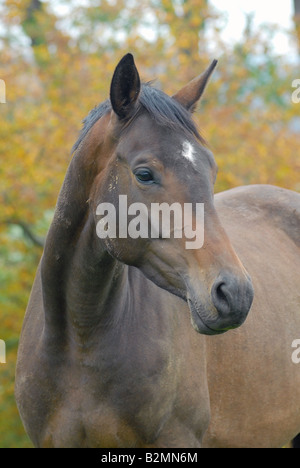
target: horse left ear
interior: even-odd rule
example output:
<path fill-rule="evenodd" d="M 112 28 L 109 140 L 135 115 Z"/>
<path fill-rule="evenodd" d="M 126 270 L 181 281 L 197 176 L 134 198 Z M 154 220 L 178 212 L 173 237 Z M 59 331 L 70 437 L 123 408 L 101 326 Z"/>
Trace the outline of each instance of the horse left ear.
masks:
<path fill-rule="evenodd" d="M 189 83 L 176 94 L 172 97 L 180 103 L 184 107 L 192 113 L 195 109 L 197 104 L 203 94 L 207 84 L 218 62 L 217 60 L 214 60 L 208 68 L 204 73 L 193 80 Z"/>
<path fill-rule="evenodd" d="M 133 55 L 129 53 L 130 54 L 125 55 L 119 63 L 114 73 L 111 85 L 110 93 L 110 97 L 113 110 L 121 120 L 129 119 L 132 114 L 139 96 L 141 87 L 139 74 L 134 61 Z"/>

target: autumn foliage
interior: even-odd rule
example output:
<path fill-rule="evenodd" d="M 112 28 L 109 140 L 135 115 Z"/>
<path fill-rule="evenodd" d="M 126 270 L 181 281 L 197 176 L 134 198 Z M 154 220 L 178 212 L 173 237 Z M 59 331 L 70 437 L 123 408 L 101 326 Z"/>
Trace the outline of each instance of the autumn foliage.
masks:
<path fill-rule="evenodd" d="M 230 46 L 223 44 L 219 36 L 219 17 L 206 0 L 141 0 L 129 2 L 125 0 L 89 0 L 84 7 L 73 1 L 6 0 L 1 8 L 0 53 L 0 78 L 6 82 L 6 104 L 0 104 L 1 119 L 0 132 L 0 205 L 0 297 L 1 315 L 0 338 L 7 343 L 7 365 L 0 365 L 0 447 L 31 447 L 22 427 L 14 401 L 13 388 L 17 345 L 24 314 L 35 272 L 42 250 L 41 246 L 52 216 L 57 196 L 71 157 L 71 149 L 81 127 L 81 121 L 94 106 L 108 97 L 110 80 L 115 66 L 122 55 L 129 51 L 133 53 L 142 76 L 145 82 L 157 77 L 157 83 L 165 92 L 172 94 L 188 81 L 203 71 L 214 57 L 209 37 L 214 39 L 214 52 L 219 60 L 218 67 L 195 118 L 204 137 L 215 154 L 219 169 L 216 191 L 247 184 L 274 184 L 300 192 L 299 172 L 300 168 L 300 104 L 292 104 L 292 81 L 300 76 L 299 68 L 285 57 L 279 57 L 269 44 L 274 29 L 253 31 L 250 17 L 241 42 Z M 50 3 L 61 4 L 63 15 Z"/>

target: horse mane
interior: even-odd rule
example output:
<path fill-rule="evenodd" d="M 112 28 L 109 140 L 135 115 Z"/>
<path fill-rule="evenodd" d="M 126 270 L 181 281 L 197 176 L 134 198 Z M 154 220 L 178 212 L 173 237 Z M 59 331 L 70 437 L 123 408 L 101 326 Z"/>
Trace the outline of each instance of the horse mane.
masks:
<path fill-rule="evenodd" d="M 187 134 L 192 135 L 203 144 L 205 144 L 205 140 L 199 133 L 189 111 L 188 111 L 178 102 L 160 90 L 152 86 L 150 82 L 142 85 L 139 101 L 141 107 L 145 109 L 156 122 L 160 125 L 176 131 L 182 130 Z M 76 143 L 72 148 L 72 152 L 75 152 L 83 141 L 95 123 L 112 109 L 110 99 L 108 99 L 94 108 L 83 121 L 83 128 Z"/>

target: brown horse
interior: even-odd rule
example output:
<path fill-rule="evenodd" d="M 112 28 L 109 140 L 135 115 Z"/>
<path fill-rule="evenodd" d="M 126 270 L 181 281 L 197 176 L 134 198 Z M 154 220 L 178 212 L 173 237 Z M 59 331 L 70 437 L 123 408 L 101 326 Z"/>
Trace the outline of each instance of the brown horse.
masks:
<path fill-rule="evenodd" d="M 95 109 L 86 120 L 58 200 L 56 211 L 33 288 L 25 319 L 20 342 L 16 378 L 16 400 L 26 431 L 36 447 L 280 447 L 300 432 L 300 368 L 292 361 L 293 341 L 300 338 L 299 284 L 300 276 L 300 195 L 286 190 L 267 186 L 243 187 L 213 196 L 213 187 L 217 171 L 216 163 L 193 123 L 191 113 L 202 94 L 216 63 L 171 98 L 149 85 L 142 85 L 132 55 L 128 54 L 121 60 L 112 79 L 110 99 Z M 150 210 L 154 204 L 182 207 L 192 206 L 192 228 L 198 227 L 197 204 L 204 206 L 204 242 L 201 248 L 188 248 L 184 220 L 181 230 L 172 230 L 171 235 L 128 235 L 130 223 L 142 224 L 121 206 L 120 196 L 126 196 L 131 209 L 137 203 Z M 114 206 L 119 216 L 112 227 L 98 207 Z M 121 226 L 126 214 L 128 232 Z M 98 226 L 102 227 L 105 235 L 99 237 Z M 115 228 L 118 235 L 110 235 Z"/>

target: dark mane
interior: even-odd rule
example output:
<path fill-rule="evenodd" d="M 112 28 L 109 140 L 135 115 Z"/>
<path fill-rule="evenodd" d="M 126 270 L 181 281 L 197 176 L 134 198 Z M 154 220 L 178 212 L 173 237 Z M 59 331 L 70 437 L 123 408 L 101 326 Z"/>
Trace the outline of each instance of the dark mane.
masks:
<path fill-rule="evenodd" d="M 110 100 L 106 100 L 106 101 L 95 107 L 88 115 L 83 121 L 83 128 L 80 133 L 79 137 L 77 141 L 74 145 L 72 149 L 72 153 L 76 151 L 88 133 L 98 120 L 108 112 L 111 110 L 111 105 Z"/>
<path fill-rule="evenodd" d="M 153 87 L 149 84 L 143 84 L 139 100 L 141 105 L 159 125 L 164 126 L 173 130 L 180 130 L 197 138 L 201 143 L 205 143 L 204 139 L 200 135 L 193 120 L 189 112 L 175 100 L 170 97 L 163 92 Z M 88 133 L 97 121 L 108 112 L 112 109 L 111 104 L 109 99 L 104 102 L 93 109 L 83 121 L 83 128 L 77 141 L 73 147 L 72 152 L 76 151 Z"/>

